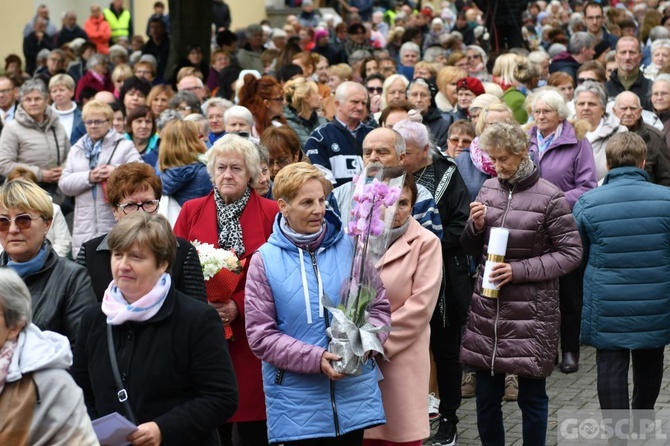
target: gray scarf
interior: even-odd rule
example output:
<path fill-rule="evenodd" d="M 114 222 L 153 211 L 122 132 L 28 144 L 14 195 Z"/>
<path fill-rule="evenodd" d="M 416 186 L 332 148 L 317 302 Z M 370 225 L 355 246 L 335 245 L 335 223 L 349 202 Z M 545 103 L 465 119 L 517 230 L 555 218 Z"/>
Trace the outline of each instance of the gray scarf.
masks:
<path fill-rule="evenodd" d="M 244 195 L 236 201 L 230 204 L 226 204 L 220 194 L 218 189 L 214 188 L 214 194 L 217 211 L 217 218 L 219 233 L 218 243 L 220 248 L 234 251 L 237 257 L 241 258 L 245 252 L 242 229 L 240 222 L 240 217 L 250 198 L 251 189 L 247 186 Z"/>
<path fill-rule="evenodd" d="M 522 160 L 517 170 L 507 181 L 511 184 L 515 184 L 531 175 L 533 171 L 535 166 L 529 157 L 527 157 L 523 160 Z"/>

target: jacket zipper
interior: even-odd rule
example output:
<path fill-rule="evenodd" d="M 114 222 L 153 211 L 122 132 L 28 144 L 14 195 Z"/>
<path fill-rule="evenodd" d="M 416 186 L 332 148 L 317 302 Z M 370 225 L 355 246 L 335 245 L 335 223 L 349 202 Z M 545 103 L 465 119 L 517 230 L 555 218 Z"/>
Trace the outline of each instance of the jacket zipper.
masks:
<path fill-rule="evenodd" d="M 497 353 L 497 346 L 498 338 L 497 329 L 499 318 L 499 298 L 496 298 L 496 313 L 494 323 L 494 343 L 491 364 L 491 376 L 495 375 L 494 368 L 495 360 Z M 505 211 L 503 217 L 501 225 L 504 229 L 507 214 L 510 207 L 514 188 L 514 185 L 509 191 L 507 203 Z"/>
<path fill-rule="evenodd" d="M 337 406 L 335 400 L 335 382 L 329 379 L 330 385 L 330 393 L 331 403 L 333 414 L 335 433 L 338 438 L 340 436 L 340 432 L 338 415 Z M 316 260 L 316 254 L 311 251 L 309 253 L 317 280 L 318 283 L 319 278 L 318 268 Z M 327 312 L 324 312 L 324 318 L 327 328 L 329 325 L 329 321 Z"/>

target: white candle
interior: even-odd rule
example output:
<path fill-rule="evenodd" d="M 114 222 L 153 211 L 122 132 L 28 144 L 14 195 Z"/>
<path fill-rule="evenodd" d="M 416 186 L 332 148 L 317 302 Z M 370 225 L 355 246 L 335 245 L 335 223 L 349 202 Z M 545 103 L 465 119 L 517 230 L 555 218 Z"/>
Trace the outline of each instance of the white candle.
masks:
<path fill-rule="evenodd" d="M 482 295 L 493 298 L 497 298 L 500 288 L 494 283 L 490 281 L 490 275 L 493 268 L 496 264 L 504 262 L 507 246 L 509 234 L 508 230 L 504 228 L 500 228 L 496 227 L 491 229 L 489 240 L 487 256 L 483 276 L 482 291 Z"/>

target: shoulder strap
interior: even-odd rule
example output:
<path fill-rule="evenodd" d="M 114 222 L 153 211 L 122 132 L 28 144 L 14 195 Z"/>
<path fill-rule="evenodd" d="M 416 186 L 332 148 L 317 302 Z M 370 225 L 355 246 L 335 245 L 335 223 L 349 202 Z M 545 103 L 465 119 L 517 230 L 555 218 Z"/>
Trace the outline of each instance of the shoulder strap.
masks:
<path fill-rule="evenodd" d="M 57 165 L 60 166 L 61 162 L 60 149 L 56 132 L 55 128 L 52 125 L 51 130 L 53 134 L 54 138 L 54 140 L 56 145 L 57 155 Z"/>
<path fill-rule="evenodd" d="M 117 149 L 121 141 L 121 139 L 118 139 L 115 144 L 112 152 L 107 162 L 108 166 L 110 164 Z"/>
<path fill-rule="evenodd" d="M 107 332 L 107 339 L 108 349 L 112 370 L 117 388 L 118 390 L 117 395 L 119 402 L 121 402 L 128 417 L 128 419 L 136 425 L 138 424 L 134 413 L 128 401 L 128 395 L 126 390 L 124 387 L 119 371 L 115 350 L 111 325 L 107 324 L 106 326 Z"/>

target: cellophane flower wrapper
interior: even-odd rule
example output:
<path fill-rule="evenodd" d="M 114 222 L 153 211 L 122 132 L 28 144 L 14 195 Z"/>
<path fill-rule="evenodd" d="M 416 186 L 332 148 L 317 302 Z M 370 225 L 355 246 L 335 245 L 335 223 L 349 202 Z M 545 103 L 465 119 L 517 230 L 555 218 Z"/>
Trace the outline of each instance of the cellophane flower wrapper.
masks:
<path fill-rule="evenodd" d="M 212 244 L 202 243 L 197 240 L 192 243 L 196 248 L 201 265 L 205 282 L 208 302 L 225 303 L 229 302 L 242 277 L 241 273 L 243 268 L 243 264 L 237 257 L 234 252 L 220 248 L 215 248 Z M 230 326 L 227 324 L 224 326 L 226 339 L 231 340 L 234 336 Z"/>
<path fill-rule="evenodd" d="M 355 181 L 354 195 L 348 232 L 354 242 L 354 253 L 351 263 L 350 275 L 341 286 L 338 306 L 334 305 L 326 295 L 322 304 L 329 310 L 333 318 L 327 334 L 330 338 L 329 351 L 340 356 L 340 360 L 332 362 L 333 368 L 340 373 L 356 376 L 362 372 L 362 365 L 368 353 L 376 352 L 383 355 L 384 351 L 377 334 L 383 331 L 389 331 L 390 327 L 376 327 L 369 322 L 369 309 L 376 297 L 379 279 L 379 271 L 375 266 L 387 250 L 397 203 L 401 193 L 405 176 L 385 179 L 383 166 L 373 165 L 367 167 Z"/>

